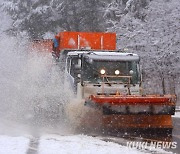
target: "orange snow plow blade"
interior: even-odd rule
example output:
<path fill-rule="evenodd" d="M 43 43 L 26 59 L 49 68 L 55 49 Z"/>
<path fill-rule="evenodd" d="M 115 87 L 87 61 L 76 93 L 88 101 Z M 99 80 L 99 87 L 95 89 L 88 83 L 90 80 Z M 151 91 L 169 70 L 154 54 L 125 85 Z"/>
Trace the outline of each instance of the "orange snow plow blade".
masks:
<path fill-rule="evenodd" d="M 126 128 L 159 128 L 172 129 L 172 121 L 171 114 L 172 116 L 175 112 L 175 106 L 176 96 L 174 95 L 166 95 L 162 96 L 158 95 L 137 96 L 129 95 L 114 95 L 110 96 L 100 95 L 92 95 L 86 100 L 85 105 L 87 105 L 92 107 L 99 108 L 103 113 L 103 119 L 102 117 L 103 126 L 106 127 L 113 129 Z"/>
<path fill-rule="evenodd" d="M 166 95 L 162 96 L 158 95 L 149 95 L 145 96 L 129 95 L 116 95 L 110 96 L 100 95 L 94 96 L 96 95 L 91 95 L 90 98 L 90 100 L 94 101 L 94 102 L 99 104 L 102 105 L 105 103 L 108 103 L 112 105 L 121 105 L 125 104 L 134 105 L 141 104 L 148 105 L 164 105 L 168 104 L 169 105 L 173 105 L 175 102 L 175 98 L 177 98 L 173 95 Z"/>
<path fill-rule="evenodd" d="M 106 114 L 123 114 L 127 115 L 132 114 L 140 114 L 167 115 L 173 115 L 175 111 L 175 106 L 176 96 L 172 95 L 166 95 L 162 96 L 158 95 L 150 95 L 144 96 L 138 95 L 140 96 L 134 95 L 109 95 L 110 96 L 102 95 L 92 95 L 86 100 L 85 105 L 89 105 L 94 107 L 98 107 L 103 109 L 103 113 Z"/>

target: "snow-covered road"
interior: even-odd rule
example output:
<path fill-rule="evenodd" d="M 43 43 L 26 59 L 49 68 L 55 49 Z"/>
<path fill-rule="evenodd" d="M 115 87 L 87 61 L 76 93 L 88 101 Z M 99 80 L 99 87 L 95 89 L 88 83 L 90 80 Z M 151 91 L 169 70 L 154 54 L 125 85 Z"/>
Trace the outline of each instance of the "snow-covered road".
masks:
<path fill-rule="evenodd" d="M 32 137 L 28 136 L 22 136 L 18 137 L 16 136 L 12 136 L 0 135 L 0 154 L 121 154 L 119 153 L 128 154 L 136 154 L 147 153 L 151 153 L 151 151 L 149 151 L 139 150 L 118 144 L 117 143 L 109 142 L 104 141 L 97 137 L 95 137 L 84 135 L 71 135 L 65 136 L 54 134 L 48 134 L 46 135 L 42 135 L 41 137 L 37 138 Z M 165 154 L 170 152 L 165 151 L 161 149 L 160 151 L 153 151 L 156 153 L 161 153 Z"/>
<path fill-rule="evenodd" d="M 54 154 L 58 153 L 81 154 L 85 154 L 83 153 L 90 154 L 107 154 L 122 153 L 133 154 L 137 153 L 136 149 L 135 151 L 127 147 L 119 145 L 115 143 L 102 141 L 93 137 L 89 136 L 82 135 L 62 136 L 54 136 L 48 135 L 46 136 L 41 137 L 39 147 L 39 154 Z"/>
<path fill-rule="evenodd" d="M 102 136 L 99 134 L 91 136 L 92 135 L 75 134 L 66 130 L 67 128 L 62 129 L 61 127 L 55 127 L 54 129 L 47 127 L 46 129 L 37 127 L 34 124 L 33 126 L 25 124 L 18 123 L 11 121 L 0 119 L 1 122 L 0 127 L 0 154 L 85 154 L 111 154 L 118 153 L 131 154 L 148 153 L 152 152 L 148 150 L 139 150 L 134 148 L 130 148 L 126 146 L 127 142 L 131 140 L 119 137 L 111 136 Z M 176 128 L 179 128 L 179 119 L 176 114 L 176 118 L 174 118 L 174 133 L 173 138 L 175 135 L 174 141 L 180 143 L 178 136 L 180 131 Z M 162 150 L 153 151 L 155 153 L 162 153 L 164 154 L 169 152 Z M 177 148 L 176 151 L 180 151 Z"/>
<path fill-rule="evenodd" d="M 122 146 L 118 144 L 110 142 L 106 142 L 90 136 L 82 135 L 58 136 L 60 135 L 45 135 L 41 137 L 40 138 L 38 142 L 38 148 L 31 147 L 30 140 L 32 140 L 28 137 L 13 137 L 2 135 L 0 137 L 0 154 L 24 154 L 30 152 L 28 151 L 33 151 L 38 153 L 39 154 L 85 154 L 83 153 L 90 154 L 105 154 L 124 153 L 131 154 L 142 153 L 138 151 L 137 150 L 128 148 L 129 147 Z"/>

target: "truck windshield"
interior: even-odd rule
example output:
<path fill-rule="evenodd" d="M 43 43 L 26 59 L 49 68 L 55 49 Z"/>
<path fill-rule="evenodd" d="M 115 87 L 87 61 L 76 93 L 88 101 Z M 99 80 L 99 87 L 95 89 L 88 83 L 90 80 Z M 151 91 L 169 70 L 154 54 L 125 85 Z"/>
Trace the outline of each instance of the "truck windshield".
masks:
<path fill-rule="evenodd" d="M 139 80 L 138 74 L 138 70 L 137 65 L 138 67 L 138 62 L 136 61 L 112 61 L 98 60 L 94 60 L 90 62 L 89 61 L 88 59 L 85 59 L 83 64 L 82 67 L 83 71 L 82 77 L 83 81 L 85 81 L 93 83 L 99 83 L 103 82 L 102 73 L 104 73 L 104 72 L 101 72 L 102 70 L 105 71 L 105 75 L 107 77 L 105 81 L 104 79 L 105 83 L 107 79 L 107 82 L 122 83 L 126 83 L 128 82 L 128 78 L 125 77 L 130 76 L 131 76 L 131 84 L 137 84 Z"/>

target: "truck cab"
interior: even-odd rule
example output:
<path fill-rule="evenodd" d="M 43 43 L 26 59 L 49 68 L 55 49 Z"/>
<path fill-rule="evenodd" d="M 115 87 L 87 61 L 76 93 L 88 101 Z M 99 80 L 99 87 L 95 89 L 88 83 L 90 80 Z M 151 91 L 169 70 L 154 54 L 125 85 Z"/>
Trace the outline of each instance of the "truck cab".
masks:
<path fill-rule="evenodd" d="M 97 95 L 98 94 L 103 94 L 108 95 L 117 94 L 117 93 L 126 95 L 135 94 L 139 94 L 140 82 L 141 82 L 140 77 L 139 57 L 137 54 L 127 53 L 121 53 L 117 51 L 116 52 L 108 51 L 75 51 L 67 53 L 66 64 L 66 77 L 70 82 L 70 84 L 74 86 L 74 90 L 79 96 L 77 97 L 85 98 L 93 94 Z"/>

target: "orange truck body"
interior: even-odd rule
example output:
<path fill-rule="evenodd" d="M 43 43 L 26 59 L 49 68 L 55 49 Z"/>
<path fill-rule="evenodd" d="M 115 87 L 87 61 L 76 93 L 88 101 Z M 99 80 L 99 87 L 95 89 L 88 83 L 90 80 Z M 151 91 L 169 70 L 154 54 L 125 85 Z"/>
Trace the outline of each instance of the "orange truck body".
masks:
<path fill-rule="evenodd" d="M 59 44 L 58 51 L 61 52 L 62 50 L 69 49 L 75 49 L 79 50 L 83 49 L 100 50 L 116 50 L 116 33 L 112 33 L 96 32 L 72 32 L 64 31 L 66 32 L 61 32 L 56 35 L 56 36 L 58 39 Z M 35 40 L 33 41 L 31 46 L 33 50 L 40 52 L 52 52 L 53 50 L 53 40 L 51 39 L 46 39 L 42 40 Z"/>
<path fill-rule="evenodd" d="M 42 40 L 34 40 L 31 44 L 31 50 L 32 48 L 34 52 L 35 49 L 35 51 L 42 52 L 52 52 L 53 43 L 52 39 L 46 39 Z"/>
<path fill-rule="evenodd" d="M 59 38 L 59 51 L 63 50 L 64 49 L 83 49 L 100 50 L 116 50 L 116 34 L 114 33 L 93 32 L 68 32 L 64 31 L 66 32 L 61 32 L 57 35 Z"/>

